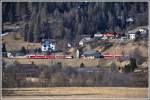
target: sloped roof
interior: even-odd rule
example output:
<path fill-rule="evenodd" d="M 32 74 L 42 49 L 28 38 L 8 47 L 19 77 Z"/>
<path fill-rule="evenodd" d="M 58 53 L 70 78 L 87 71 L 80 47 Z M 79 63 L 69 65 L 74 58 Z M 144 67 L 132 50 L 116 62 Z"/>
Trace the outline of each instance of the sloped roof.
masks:
<path fill-rule="evenodd" d="M 100 53 L 94 50 L 90 50 L 92 51 L 86 51 L 82 54 L 86 56 L 98 55 Z"/>
<path fill-rule="evenodd" d="M 127 22 L 133 22 L 134 20 L 134 19 L 130 17 L 131 18 L 127 18 L 126 21 Z"/>

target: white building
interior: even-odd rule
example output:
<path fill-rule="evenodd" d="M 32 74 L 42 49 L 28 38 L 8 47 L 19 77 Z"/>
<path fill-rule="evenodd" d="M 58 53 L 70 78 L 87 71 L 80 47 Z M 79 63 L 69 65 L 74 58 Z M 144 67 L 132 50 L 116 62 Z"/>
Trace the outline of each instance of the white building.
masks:
<path fill-rule="evenodd" d="M 129 39 L 133 40 L 136 39 L 136 34 L 134 33 L 129 33 Z"/>
<path fill-rule="evenodd" d="M 43 39 L 42 42 L 41 50 L 44 52 L 45 51 L 55 51 L 56 47 L 56 44 L 54 40 L 52 39 Z"/>

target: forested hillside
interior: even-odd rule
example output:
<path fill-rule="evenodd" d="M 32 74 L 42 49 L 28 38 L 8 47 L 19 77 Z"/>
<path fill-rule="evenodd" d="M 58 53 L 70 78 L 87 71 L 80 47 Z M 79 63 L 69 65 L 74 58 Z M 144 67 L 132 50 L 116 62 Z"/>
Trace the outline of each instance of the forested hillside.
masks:
<path fill-rule="evenodd" d="M 68 45 L 67 44 L 67 42 L 74 43 L 76 43 L 72 41 L 77 41 L 79 36 L 83 34 L 88 34 L 92 36 L 96 33 L 99 32 L 114 32 L 125 33 L 127 29 L 138 26 L 143 25 L 147 25 L 148 23 L 148 3 L 146 2 L 113 2 L 104 2 L 106 3 L 98 2 L 89 2 L 83 2 L 77 3 L 79 2 L 69 3 L 64 2 L 54 3 L 50 2 L 46 3 L 31 3 L 33 2 L 24 3 L 18 2 L 20 3 L 3 3 L 2 9 L 3 17 L 3 23 L 8 22 L 14 23 L 18 22 L 22 22 L 23 26 L 22 33 L 23 36 L 25 41 L 34 42 L 40 42 L 41 38 L 53 38 L 60 41 L 60 43 Z M 129 23 L 125 21 L 129 18 L 133 18 L 135 22 L 131 23 Z"/>

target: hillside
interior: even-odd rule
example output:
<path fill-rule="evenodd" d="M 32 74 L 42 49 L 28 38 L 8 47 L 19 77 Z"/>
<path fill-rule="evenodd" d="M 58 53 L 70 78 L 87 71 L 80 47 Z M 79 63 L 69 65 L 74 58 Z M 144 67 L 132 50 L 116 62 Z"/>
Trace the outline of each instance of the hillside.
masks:
<path fill-rule="evenodd" d="M 133 3 L 127 2 L 91 2 L 93 3 L 87 2 L 76 2 L 72 3 L 66 2 L 61 2 L 57 3 L 53 2 L 44 3 L 38 2 L 40 3 L 31 3 L 33 2 L 27 3 L 28 2 L 20 3 L 21 2 L 13 3 L 5 3 L 7 2 L 3 3 L 2 11 L 3 24 L 3 30 L 5 30 L 4 24 L 9 23 L 13 24 L 17 22 L 22 21 L 21 22 L 20 26 L 23 27 L 19 30 L 23 36 L 23 40 L 30 42 L 40 42 L 42 37 L 43 38 L 51 38 L 55 39 L 58 43 L 58 47 L 65 49 L 67 45 L 67 41 L 68 42 L 74 45 L 79 42 L 79 39 L 80 35 L 90 35 L 92 36 L 98 32 L 102 33 L 107 31 L 110 32 L 116 32 L 120 34 L 124 34 L 126 30 L 132 29 L 138 26 L 145 25 L 147 25 L 148 15 L 148 3 L 144 2 L 138 3 L 140 2 L 131 2 Z M 133 19 L 134 22 L 127 22 L 128 19 Z"/>
<path fill-rule="evenodd" d="M 129 41 L 125 43 L 117 44 L 115 44 L 111 47 L 104 51 L 104 53 L 113 54 L 124 54 L 122 53 L 127 54 L 132 54 L 135 50 L 137 47 L 141 53 L 141 56 L 146 57 L 148 57 L 148 45 L 146 41 L 144 41 L 140 40 L 142 41 L 132 42 L 134 41 Z"/>

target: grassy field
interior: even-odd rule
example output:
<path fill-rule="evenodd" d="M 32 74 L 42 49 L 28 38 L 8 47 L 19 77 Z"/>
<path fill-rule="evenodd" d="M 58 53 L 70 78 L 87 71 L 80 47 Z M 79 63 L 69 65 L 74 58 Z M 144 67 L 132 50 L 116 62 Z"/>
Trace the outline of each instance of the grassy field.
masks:
<path fill-rule="evenodd" d="M 41 96 L 51 98 L 147 98 L 148 96 L 148 89 L 146 88 L 137 88 L 113 87 L 54 87 L 50 88 L 11 88 L 3 89 L 3 98 L 7 98 L 12 97 L 10 98 L 19 97 L 26 97 L 24 98 L 31 97 L 36 97 Z"/>
<path fill-rule="evenodd" d="M 36 48 L 40 48 L 41 47 L 41 43 L 31 43 L 25 42 L 22 36 L 21 37 L 21 33 L 10 32 L 9 34 L 8 32 L 8 35 L 2 37 L 4 43 L 5 41 L 6 45 L 6 50 L 9 51 L 17 51 L 21 49 L 23 47 L 30 49 Z M 16 38 L 15 40 L 14 38 L 14 34 Z"/>

